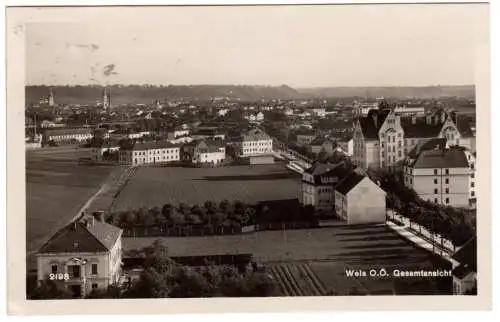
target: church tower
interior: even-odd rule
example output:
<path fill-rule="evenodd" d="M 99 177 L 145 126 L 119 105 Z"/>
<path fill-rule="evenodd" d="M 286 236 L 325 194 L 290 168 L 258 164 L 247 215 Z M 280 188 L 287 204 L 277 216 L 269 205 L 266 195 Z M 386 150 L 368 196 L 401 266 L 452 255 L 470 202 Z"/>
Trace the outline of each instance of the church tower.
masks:
<path fill-rule="evenodd" d="M 55 103 L 55 99 L 53 93 L 52 88 L 49 89 L 49 94 L 48 103 L 50 107 L 54 107 Z"/>
<path fill-rule="evenodd" d="M 109 89 L 108 91 L 105 87 L 103 94 L 103 109 L 109 113 L 110 105 L 110 100 Z"/>

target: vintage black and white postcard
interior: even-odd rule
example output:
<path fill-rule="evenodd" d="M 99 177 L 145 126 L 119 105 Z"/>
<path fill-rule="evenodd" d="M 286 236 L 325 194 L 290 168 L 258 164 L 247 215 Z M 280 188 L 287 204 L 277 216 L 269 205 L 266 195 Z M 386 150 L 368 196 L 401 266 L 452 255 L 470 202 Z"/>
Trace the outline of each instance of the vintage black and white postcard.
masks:
<path fill-rule="evenodd" d="M 14 314 L 127 313 L 172 313 L 318 310 L 487 309 L 491 303 L 489 35 L 489 4 L 471 2 L 431 4 L 373 4 L 165 6 L 106 6 L 7 7 L 8 279 L 9 310 Z"/>

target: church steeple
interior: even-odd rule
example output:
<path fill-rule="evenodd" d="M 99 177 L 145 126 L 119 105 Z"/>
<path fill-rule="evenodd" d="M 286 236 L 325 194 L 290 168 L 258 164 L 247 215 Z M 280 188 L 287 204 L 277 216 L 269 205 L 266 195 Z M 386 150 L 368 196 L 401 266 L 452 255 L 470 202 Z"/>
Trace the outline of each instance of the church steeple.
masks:
<path fill-rule="evenodd" d="M 49 88 L 49 94 L 48 103 L 50 107 L 54 107 L 55 103 L 55 99 L 53 93 L 52 88 Z"/>

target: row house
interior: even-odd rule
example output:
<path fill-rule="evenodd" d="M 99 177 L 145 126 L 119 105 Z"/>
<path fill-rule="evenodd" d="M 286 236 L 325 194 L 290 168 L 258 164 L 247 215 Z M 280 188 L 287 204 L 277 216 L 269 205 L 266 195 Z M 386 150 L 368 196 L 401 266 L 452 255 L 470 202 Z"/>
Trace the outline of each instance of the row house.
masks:
<path fill-rule="evenodd" d="M 475 180 L 474 176 L 475 170 L 470 167 L 474 160 L 470 158 L 471 154 L 467 154 L 463 148 L 446 148 L 445 143 L 445 139 L 434 139 L 422 147 L 421 150 L 415 158 L 410 154 L 404 165 L 404 182 L 407 187 L 412 189 L 423 199 L 438 204 L 446 206 L 461 207 L 471 207 L 475 205 Z"/>
<path fill-rule="evenodd" d="M 148 141 L 150 142 L 138 143 L 131 143 L 124 147 L 120 148 L 119 153 L 119 164 L 135 165 L 150 164 L 170 162 L 180 161 L 180 145 L 173 144 L 167 141 Z"/>
<path fill-rule="evenodd" d="M 446 138 L 448 146 L 458 145 L 475 152 L 475 138 L 466 119 L 459 119 L 455 116 L 442 110 L 438 111 L 431 115 L 420 117 L 413 116 L 409 118 L 403 118 L 392 109 L 384 109 L 382 110 L 371 110 L 366 117 L 361 117 L 356 119 L 353 140 L 353 162 L 364 169 L 371 168 L 400 167 L 408 153 L 416 146 L 434 138 Z"/>
<path fill-rule="evenodd" d="M 205 164 L 220 165 L 225 161 L 226 157 L 226 149 L 224 141 L 218 140 L 202 139 L 200 140 L 196 140 L 182 146 L 182 160 L 191 162 L 194 164 Z"/>
<path fill-rule="evenodd" d="M 79 142 L 83 142 L 88 140 L 93 137 L 93 133 L 92 129 L 88 128 L 73 128 L 69 129 L 52 129 L 44 131 L 43 140 L 44 142 L 48 142 L 52 141 L 59 144 L 62 143 Z"/>
<path fill-rule="evenodd" d="M 37 282 L 52 281 L 59 287 L 69 290 L 75 298 L 83 297 L 95 290 L 105 290 L 109 286 L 120 282 L 122 259 L 122 230 L 105 222 L 102 213 L 97 213 L 92 216 L 82 215 L 72 222 L 55 233 L 38 251 L 36 255 L 37 265 Z"/>

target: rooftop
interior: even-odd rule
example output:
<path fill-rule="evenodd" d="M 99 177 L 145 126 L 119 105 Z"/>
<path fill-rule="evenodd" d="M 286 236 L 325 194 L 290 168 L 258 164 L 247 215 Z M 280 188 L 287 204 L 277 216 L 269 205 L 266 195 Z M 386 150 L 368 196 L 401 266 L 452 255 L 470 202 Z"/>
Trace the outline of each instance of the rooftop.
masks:
<path fill-rule="evenodd" d="M 79 218 L 73 222 L 64 227 L 55 234 L 39 249 L 39 253 L 68 253 L 105 252 L 111 250 L 120 236 L 121 236 L 122 230 L 116 227 L 92 217 L 85 216 Z"/>
<path fill-rule="evenodd" d="M 340 181 L 335 188 L 335 190 L 343 194 L 344 195 L 346 194 L 354 188 L 357 184 L 363 180 L 366 176 L 357 172 L 354 172 L 349 175 Z"/>
<path fill-rule="evenodd" d="M 469 164 L 467 158 L 463 150 L 457 149 L 441 149 L 439 150 L 429 150 L 423 151 L 419 154 L 417 158 L 413 164 L 413 168 L 468 168 Z"/>

